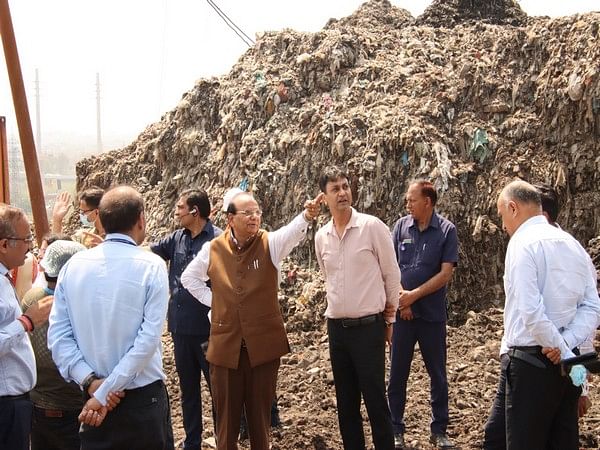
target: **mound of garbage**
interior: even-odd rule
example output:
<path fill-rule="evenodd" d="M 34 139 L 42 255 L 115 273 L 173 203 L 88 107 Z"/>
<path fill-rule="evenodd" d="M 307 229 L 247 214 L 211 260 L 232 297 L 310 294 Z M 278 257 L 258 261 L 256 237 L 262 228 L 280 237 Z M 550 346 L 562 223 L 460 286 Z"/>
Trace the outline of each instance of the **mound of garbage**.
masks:
<path fill-rule="evenodd" d="M 262 33 L 226 76 L 200 80 L 162 120 L 147 127 L 128 147 L 80 161 L 77 166 L 78 188 L 129 183 L 141 190 L 147 200 L 151 240 L 172 229 L 171 214 L 179 191 L 195 185 L 206 189 L 218 207 L 224 191 L 243 182 L 256 195 L 264 211 L 264 224 L 273 228 L 284 224 L 300 210 L 305 199 L 315 196 L 321 168 L 334 163 L 348 168 L 357 209 L 378 216 L 391 226 L 404 211 L 402 199 L 410 179 L 417 177 L 431 178 L 440 192 L 439 211 L 457 225 L 460 242 L 460 262 L 450 289 L 450 314 L 455 323 L 465 319 L 466 312 L 503 304 L 502 275 L 506 239 L 496 214 L 496 196 L 505 183 L 515 177 L 555 185 L 564 206 L 558 222 L 585 244 L 600 233 L 600 159 L 598 155 L 600 124 L 599 13 L 527 20 L 515 1 L 436 0 L 419 19 L 383 0 L 370 0 L 349 17 L 329 21 L 323 30 L 312 34 L 290 30 Z M 311 256 L 310 242 L 295 253 L 296 261 L 305 265 Z"/>

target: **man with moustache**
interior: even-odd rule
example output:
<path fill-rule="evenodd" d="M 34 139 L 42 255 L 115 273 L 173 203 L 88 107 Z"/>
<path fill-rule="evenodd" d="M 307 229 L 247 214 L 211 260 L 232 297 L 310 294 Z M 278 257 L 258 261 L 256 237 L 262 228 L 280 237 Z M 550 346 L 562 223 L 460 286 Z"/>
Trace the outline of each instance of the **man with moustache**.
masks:
<path fill-rule="evenodd" d="M 159 241 L 150 245 L 150 249 L 169 263 L 169 278 L 170 298 L 168 312 L 168 330 L 171 334 L 174 346 L 175 363 L 179 379 L 182 400 L 183 420 L 186 436 L 183 444 L 185 449 L 194 449 L 199 450 L 201 446 L 203 425 L 202 421 L 201 378 L 202 374 L 210 390 L 209 366 L 201 347 L 208 339 L 210 334 L 210 324 L 208 317 L 209 308 L 196 300 L 181 284 L 181 276 L 184 270 L 199 252 L 203 245 L 221 234 L 222 230 L 214 225 L 209 218 L 211 211 L 210 201 L 206 192 L 198 189 L 189 189 L 182 192 L 176 204 L 174 216 L 181 228 Z"/>
<path fill-rule="evenodd" d="M 395 435 L 395 449 L 405 449 L 404 439 L 405 427 L 404 418 L 407 384 L 415 346 L 417 342 L 431 381 L 431 402 L 432 414 L 430 442 L 436 447 L 445 449 L 454 448 L 446 433 L 449 418 L 448 405 L 448 387 L 446 371 L 446 324 L 447 318 L 446 289 L 458 260 L 458 240 L 455 226 L 435 211 L 437 193 L 431 182 L 423 180 L 416 180 L 410 184 L 406 196 L 406 205 L 409 215 L 400 218 L 395 225 L 392 235 L 398 263 L 402 276 L 403 289 L 400 295 L 398 317 L 394 330 L 388 395 Z"/>
<path fill-rule="evenodd" d="M 279 264 L 304 237 L 309 224 L 319 213 L 319 198 L 305 203 L 305 210 L 287 225 L 272 233 L 260 229 L 262 212 L 252 193 L 239 192 L 231 197 L 227 209 L 227 228 L 223 234 L 203 246 L 199 253 L 182 274 L 181 280 L 184 287 L 201 302 L 211 308 L 211 333 L 206 357 L 210 364 L 211 385 L 217 418 L 217 449 L 222 450 L 236 449 L 243 407 L 246 413 L 251 449 L 256 450 L 267 450 L 269 445 L 270 411 L 275 392 L 280 357 L 290 351 L 277 296 Z M 210 278 L 211 288 L 206 284 Z"/>
<path fill-rule="evenodd" d="M 47 320 L 52 304 L 51 298 L 45 298 L 30 306 L 23 314 L 12 282 L 8 275 L 9 270 L 21 266 L 24 262 L 33 240 L 28 220 L 21 209 L 5 204 L 0 204 L 0 381 L 0 449 L 28 450 L 33 408 L 29 393 L 36 383 L 36 368 L 33 350 L 28 334 Z"/>
<path fill-rule="evenodd" d="M 400 275 L 388 227 L 376 217 L 358 212 L 352 207 L 352 194 L 346 173 L 337 167 L 327 167 L 319 179 L 319 186 L 333 218 L 319 230 L 315 238 L 316 257 L 325 278 L 327 290 L 327 307 L 326 311 L 330 356 L 336 392 L 339 425 L 345 450 L 365 450 L 365 440 L 360 409 L 362 395 L 370 421 L 375 450 L 391 450 L 394 446 L 393 430 L 385 392 L 385 342 L 391 343 L 392 328 L 395 321 L 400 289 Z"/>

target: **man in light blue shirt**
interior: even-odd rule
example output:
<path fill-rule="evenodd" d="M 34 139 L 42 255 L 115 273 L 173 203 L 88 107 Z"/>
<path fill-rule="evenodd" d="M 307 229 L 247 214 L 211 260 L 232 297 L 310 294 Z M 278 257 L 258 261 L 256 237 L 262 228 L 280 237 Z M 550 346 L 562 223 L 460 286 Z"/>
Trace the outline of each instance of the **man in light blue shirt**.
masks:
<path fill-rule="evenodd" d="M 108 191 L 101 200 L 99 208 L 100 219 L 107 234 L 104 243 L 88 251 L 78 253 L 61 269 L 55 294 L 48 334 L 48 343 L 54 360 L 62 376 L 68 381 L 72 380 L 80 384 L 89 398 L 79 417 L 83 424 L 80 433 L 82 448 L 124 448 L 169 449 L 174 447 L 161 353 L 161 336 L 168 303 L 168 278 L 165 263 L 157 256 L 136 247 L 145 239 L 145 222 L 142 196 L 130 186 L 119 186 Z M 122 392 L 123 397 L 118 405 L 119 397 L 113 393 Z"/>
<path fill-rule="evenodd" d="M 508 450 L 523 449 L 559 448 L 563 450 L 577 450 L 579 446 L 577 407 L 580 388 L 573 385 L 568 377 L 563 376 L 558 365 L 560 360 L 574 356 L 572 350 L 581 344 L 600 323 L 600 302 L 596 288 L 596 282 L 587 253 L 571 235 L 549 224 L 542 213 L 540 192 L 530 184 L 520 180 L 509 183 L 500 194 L 497 205 L 503 226 L 511 237 L 506 253 L 504 283 L 506 296 L 501 354 L 507 353 L 505 408 L 506 418 L 506 442 Z"/>
<path fill-rule="evenodd" d="M 14 450 L 29 449 L 29 439 L 33 406 L 29 398 L 29 391 L 34 387 L 36 380 L 36 369 L 33 350 L 27 333 L 43 323 L 47 319 L 52 303 L 51 299 L 44 299 L 29 308 L 22 315 L 14 287 L 8 276 L 8 271 L 23 264 L 33 239 L 27 219 L 22 210 L 5 204 L 0 204 L 0 448 Z"/>

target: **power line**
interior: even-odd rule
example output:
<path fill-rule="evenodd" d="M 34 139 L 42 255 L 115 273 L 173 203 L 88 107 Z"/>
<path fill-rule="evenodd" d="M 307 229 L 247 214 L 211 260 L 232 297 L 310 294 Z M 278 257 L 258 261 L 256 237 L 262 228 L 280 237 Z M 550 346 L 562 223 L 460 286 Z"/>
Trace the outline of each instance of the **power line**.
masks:
<path fill-rule="evenodd" d="M 207 2 L 223 20 L 228 27 L 233 30 L 236 34 L 244 43 L 250 47 L 256 43 L 224 13 L 214 2 L 214 0 L 207 0 Z"/>

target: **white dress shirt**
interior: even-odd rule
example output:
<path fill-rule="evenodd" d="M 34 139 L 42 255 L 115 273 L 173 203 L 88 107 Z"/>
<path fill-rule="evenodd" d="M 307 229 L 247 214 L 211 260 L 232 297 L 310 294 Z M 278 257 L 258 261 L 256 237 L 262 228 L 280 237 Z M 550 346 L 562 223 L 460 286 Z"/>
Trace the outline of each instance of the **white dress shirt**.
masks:
<path fill-rule="evenodd" d="M 36 368 L 34 355 L 30 340 L 21 322 L 17 319 L 22 313 L 14 288 L 6 276 L 8 269 L 0 262 L 0 396 L 12 396 L 19 395 L 29 392 L 36 384 Z"/>
<path fill-rule="evenodd" d="M 513 235 L 508 245 L 505 262 L 504 286 L 506 297 L 504 316 L 504 332 L 501 348 L 501 354 L 507 352 L 511 346 L 526 346 L 559 347 L 562 359 L 574 356 L 572 349 L 583 343 L 600 322 L 600 301 L 596 287 L 596 278 L 590 267 L 590 258 L 581 245 L 569 234 L 548 224 L 544 216 L 540 215 L 529 219 L 520 226 Z"/>
<path fill-rule="evenodd" d="M 190 263 L 182 274 L 181 279 L 182 285 L 197 299 L 206 306 L 211 307 L 212 301 L 212 292 L 206 283 L 209 279 L 207 273 L 210 262 L 210 246 L 211 242 L 207 242 L 202 248 L 196 257 Z M 267 237 L 269 246 L 270 257 L 274 265 L 278 268 L 280 263 L 305 236 L 309 224 L 304 217 L 304 212 L 297 216 L 287 225 L 273 232 L 269 232 Z"/>
<path fill-rule="evenodd" d="M 59 275 L 49 322 L 48 345 L 52 352 L 52 356 L 63 378 L 80 384 L 92 372 L 105 380 L 94 395 L 102 404 L 106 404 L 106 397 L 109 392 L 142 387 L 165 378 L 162 366 L 161 345 L 162 330 L 165 321 L 169 295 L 167 270 L 163 260 L 153 253 L 138 248 L 130 237 L 122 234 L 108 234 L 101 245 L 74 255 L 63 268 Z"/>

